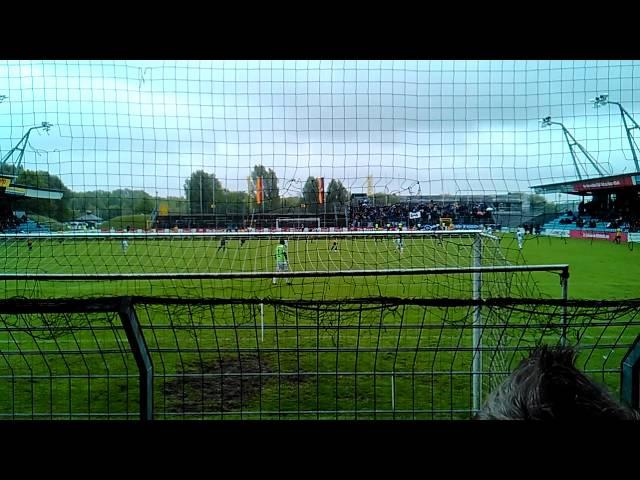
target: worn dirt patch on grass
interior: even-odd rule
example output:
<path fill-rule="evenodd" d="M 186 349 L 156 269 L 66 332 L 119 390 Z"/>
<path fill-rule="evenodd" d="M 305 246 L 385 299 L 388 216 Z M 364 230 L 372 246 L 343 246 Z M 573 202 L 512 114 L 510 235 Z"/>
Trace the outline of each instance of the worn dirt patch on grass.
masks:
<path fill-rule="evenodd" d="M 167 411 L 175 413 L 222 412 L 238 411 L 247 408 L 248 404 L 258 397 L 262 388 L 277 381 L 276 371 L 268 358 L 254 354 L 245 354 L 216 359 L 196 360 L 185 363 L 183 368 L 178 368 L 178 376 L 164 382 L 163 391 L 167 401 Z M 303 382 L 305 377 L 298 374 L 280 376 L 280 384 Z"/>

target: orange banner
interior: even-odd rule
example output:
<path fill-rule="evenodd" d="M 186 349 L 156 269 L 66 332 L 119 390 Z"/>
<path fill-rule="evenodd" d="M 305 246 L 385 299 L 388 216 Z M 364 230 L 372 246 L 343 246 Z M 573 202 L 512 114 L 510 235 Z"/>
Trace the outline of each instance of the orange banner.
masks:
<path fill-rule="evenodd" d="M 260 206 L 263 202 L 264 193 L 263 182 L 263 177 L 257 177 L 256 182 L 256 203 Z"/>
<path fill-rule="evenodd" d="M 318 186 L 318 203 L 323 205 L 324 201 L 324 179 L 323 177 L 319 177 L 317 178 Z"/>

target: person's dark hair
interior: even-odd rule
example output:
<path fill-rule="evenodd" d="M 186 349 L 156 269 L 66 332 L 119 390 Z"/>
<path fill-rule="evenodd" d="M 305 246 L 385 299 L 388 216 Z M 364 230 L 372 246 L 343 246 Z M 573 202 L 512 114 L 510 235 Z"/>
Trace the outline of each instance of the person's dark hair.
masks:
<path fill-rule="evenodd" d="M 591 419 L 640 420 L 640 414 L 621 404 L 612 397 L 606 388 L 595 383 L 575 367 L 576 350 L 566 347 L 543 347 L 535 349 L 530 356 L 522 362 L 506 381 L 491 393 L 485 404 L 475 418 L 479 420 L 566 420 Z"/>
<path fill-rule="evenodd" d="M 285 241 L 284 239 L 280 239 L 280 242 L 278 242 L 282 245 L 285 245 Z"/>

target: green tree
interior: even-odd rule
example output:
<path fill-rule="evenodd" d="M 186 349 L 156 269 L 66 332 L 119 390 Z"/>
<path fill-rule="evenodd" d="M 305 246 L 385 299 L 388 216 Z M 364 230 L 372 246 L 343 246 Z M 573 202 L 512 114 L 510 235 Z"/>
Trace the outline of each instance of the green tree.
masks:
<path fill-rule="evenodd" d="M 316 213 L 318 212 L 318 182 L 316 178 L 310 175 L 303 186 L 303 200 L 307 208 Z"/>
<path fill-rule="evenodd" d="M 155 207 L 155 199 L 145 192 L 140 193 L 134 201 L 133 210 L 133 215 L 142 214 L 150 214 Z"/>
<path fill-rule="evenodd" d="M 71 190 L 66 187 L 60 178 L 45 171 L 36 171 L 24 169 L 20 169 L 15 184 L 28 186 L 40 189 L 46 189 L 62 191 L 63 195 L 62 200 L 53 200 L 34 198 L 23 199 L 20 206 L 28 212 L 37 214 L 53 218 L 59 221 L 65 221 L 70 220 L 72 216 L 72 212 L 70 208 Z"/>
<path fill-rule="evenodd" d="M 548 202 L 544 196 L 536 194 L 530 194 L 529 199 L 531 210 L 537 213 L 553 213 L 558 211 L 556 204 L 552 202 Z M 525 201 L 524 197 L 522 201 Z"/>
<path fill-rule="evenodd" d="M 340 180 L 332 179 L 328 187 L 326 200 L 327 206 L 330 210 L 338 209 L 338 210 L 342 208 L 349 203 L 350 195 L 349 191 L 346 189 Z"/>
<path fill-rule="evenodd" d="M 100 190 L 84 192 L 71 192 L 69 196 L 70 200 L 69 204 L 75 218 L 89 211 L 106 220 L 116 217 L 125 215 L 150 214 L 155 207 L 156 199 L 143 190 L 122 189 L 118 189 L 110 192 Z"/>
<path fill-rule="evenodd" d="M 251 174 L 251 180 L 249 188 L 249 193 L 252 200 L 252 204 L 253 208 L 257 208 L 255 189 L 258 176 L 263 178 L 264 206 L 265 211 L 273 211 L 279 207 L 279 198 L 278 178 L 274 170 L 268 169 L 262 165 L 256 165 Z"/>
<path fill-rule="evenodd" d="M 9 163 L 3 163 L 5 164 L 0 164 L 0 174 L 11 175 L 19 175 L 24 169 L 21 167 L 16 168 L 13 164 Z"/>
<path fill-rule="evenodd" d="M 304 213 L 304 209 L 301 206 L 304 201 L 302 197 L 281 197 L 280 202 L 281 208 L 284 213 L 295 214 L 299 214 Z"/>
<path fill-rule="evenodd" d="M 225 196 L 224 205 L 221 206 L 221 209 L 217 210 L 216 209 L 217 213 L 223 214 L 239 214 L 244 215 L 247 213 L 248 203 L 248 194 L 244 192 L 225 191 Z"/>
<path fill-rule="evenodd" d="M 184 186 L 185 192 L 189 206 L 190 213 L 200 214 L 205 213 L 213 213 L 212 204 L 215 204 L 216 211 L 223 207 L 225 192 L 221 183 L 215 176 L 199 169 L 198 171 L 192 173 L 190 177 L 186 180 Z M 214 181 L 215 183 L 215 200 L 214 197 Z"/>
<path fill-rule="evenodd" d="M 165 203 L 167 205 L 169 213 L 172 215 L 180 214 L 184 214 L 188 213 L 189 205 L 188 201 L 183 197 L 171 197 L 163 198 L 159 199 L 159 204 Z"/>

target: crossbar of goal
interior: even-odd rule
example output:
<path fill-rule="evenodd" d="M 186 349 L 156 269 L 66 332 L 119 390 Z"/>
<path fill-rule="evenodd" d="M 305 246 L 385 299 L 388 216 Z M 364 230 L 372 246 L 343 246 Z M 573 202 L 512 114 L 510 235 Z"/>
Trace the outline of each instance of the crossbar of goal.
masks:
<path fill-rule="evenodd" d="M 446 230 L 421 231 L 407 230 L 400 231 L 388 230 L 369 230 L 345 231 L 335 230 L 337 231 L 293 232 L 259 231 L 251 232 L 136 232 L 54 233 L 35 232 L 31 233 L 0 234 L 0 239 L 36 239 L 36 238 L 61 240 L 68 239 L 165 239 L 188 238 L 265 239 L 279 238 L 284 236 L 288 238 L 323 238 L 380 237 L 401 235 L 407 237 L 451 237 L 462 236 L 467 237 L 478 235 L 489 237 L 480 230 Z"/>
<path fill-rule="evenodd" d="M 0 273 L 0 281 L 23 280 L 62 281 L 80 281 L 94 280 L 98 281 L 115 280 L 186 280 L 191 279 L 202 280 L 255 279 L 280 277 L 299 278 L 323 277 L 388 276 L 463 274 L 501 273 L 510 272 L 556 272 L 564 276 L 568 275 L 569 264 L 550 264 L 548 265 L 516 265 L 461 267 L 445 267 L 398 269 L 335 270 L 274 272 L 181 272 L 141 273 L 98 273 L 90 274 L 86 273 L 70 274 L 38 273 Z"/>

